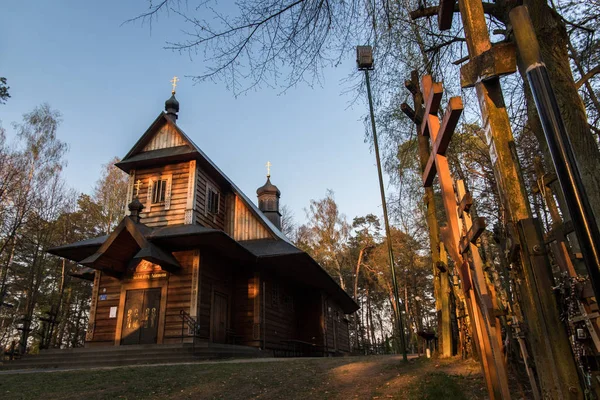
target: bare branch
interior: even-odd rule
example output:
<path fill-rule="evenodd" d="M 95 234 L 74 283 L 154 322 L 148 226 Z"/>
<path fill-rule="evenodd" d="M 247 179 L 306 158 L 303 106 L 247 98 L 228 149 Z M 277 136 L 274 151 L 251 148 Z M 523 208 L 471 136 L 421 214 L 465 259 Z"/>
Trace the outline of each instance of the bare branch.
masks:
<path fill-rule="evenodd" d="M 600 73 L 600 65 L 597 65 L 597 66 L 590 70 L 578 80 L 575 84 L 577 89 L 578 89 L 584 84 L 596 75 Z"/>

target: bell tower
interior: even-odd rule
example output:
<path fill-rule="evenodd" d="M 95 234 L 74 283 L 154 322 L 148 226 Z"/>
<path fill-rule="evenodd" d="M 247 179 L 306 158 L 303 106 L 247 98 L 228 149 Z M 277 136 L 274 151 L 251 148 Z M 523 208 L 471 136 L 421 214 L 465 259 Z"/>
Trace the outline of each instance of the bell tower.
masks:
<path fill-rule="evenodd" d="M 281 229 L 281 215 L 279 209 L 279 201 L 281 193 L 277 187 L 270 182 L 270 171 L 271 163 L 267 161 L 267 180 L 265 184 L 257 189 L 258 202 L 258 206 L 261 212 L 279 229 Z"/>

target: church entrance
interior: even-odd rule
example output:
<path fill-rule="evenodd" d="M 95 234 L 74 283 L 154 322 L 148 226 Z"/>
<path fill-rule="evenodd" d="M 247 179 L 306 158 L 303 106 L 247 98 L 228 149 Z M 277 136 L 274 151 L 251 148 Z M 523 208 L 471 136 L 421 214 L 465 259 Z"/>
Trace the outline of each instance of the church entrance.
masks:
<path fill-rule="evenodd" d="M 215 291 L 214 296 L 212 324 L 212 341 L 216 343 L 226 343 L 227 327 L 228 305 L 228 298 L 225 294 Z"/>
<path fill-rule="evenodd" d="M 154 289 L 130 290 L 126 291 L 125 310 L 123 316 L 123 322 L 121 340 L 121 344 L 125 345 L 138 344 L 152 344 L 157 343 L 159 313 L 161 293 L 160 288 Z"/>

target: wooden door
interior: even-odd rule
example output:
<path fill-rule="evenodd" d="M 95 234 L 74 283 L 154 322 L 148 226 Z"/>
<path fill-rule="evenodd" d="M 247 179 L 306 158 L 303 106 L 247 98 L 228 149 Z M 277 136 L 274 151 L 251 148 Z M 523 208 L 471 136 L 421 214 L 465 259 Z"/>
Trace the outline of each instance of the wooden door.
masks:
<path fill-rule="evenodd" d="M 140 344 L 153 344 L 157 342 L 158 330 L 158 314 L 160 306 L 161 290 L 159 289 L 149 289 L 144 291 L 143 319 L 140 323 Z"/>
<path fill-rule="evenodd" d="M 156 343 L 157 339 L 161 292 L 159 288 L 158 289 L 130 290 L 126 292 L 126 297 L 121 338 L 121 344 L 125 345 L 136 344 L 149 344 Z"/>
<path fill-rule="evenodd" d="M 225 294 L 218 292 L 214 292 L 213 306 L 212 327 L 212 341 L 216 343 L 225 343 L 226 341 L 227 320 L 228 312 L 228 298 Z"/>

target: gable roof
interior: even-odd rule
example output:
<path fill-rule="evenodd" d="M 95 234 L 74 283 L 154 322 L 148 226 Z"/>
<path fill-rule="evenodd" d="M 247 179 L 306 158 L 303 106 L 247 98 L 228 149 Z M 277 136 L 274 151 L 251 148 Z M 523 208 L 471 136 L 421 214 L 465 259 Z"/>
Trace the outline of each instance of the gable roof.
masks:
<path fill-rule="evenodd" d="M 230 179 L 220 169 L 184 132 L 173 120 L 167 116 L 165 112 L 161 112 L 155 120 L 121 161 L 115 165 L 127 173 L 136 167 L 148 165 L 159 159 L 164 160 L 182 161 L 195 159 L 210 173 L 218 178 L 236 194 L 265 228 L 273 234 L 277 239 L 282 240 L 293 246 L 292 242 L 284 235 Z M 175 130 L 183 139 L 186 145 L 148 151 L 143 151 L 146 145 L 164 124 Z"/>
<path fill-rule="evenodd" d="M 159 264 L 167 270 L 171 270 L 181 268 L 177 260 L 173 257 L 171 253 L 166 252 L 154 244 L 149 242 L 145 237 L 153 231 L 143 224 L 136 224 L 130 217 L 126 216 L 115 229 L 98 248 L 95 252 L 84 259 L 77 261 L 82 265 L 90 267 L 97 267 L 106 268 L 115 272 L 123 272 L 131 260 L 139 260 L 144 259 L 151 262 Z M 118 251 L 111 251 L 111 247 L 116 247 Z"/>

